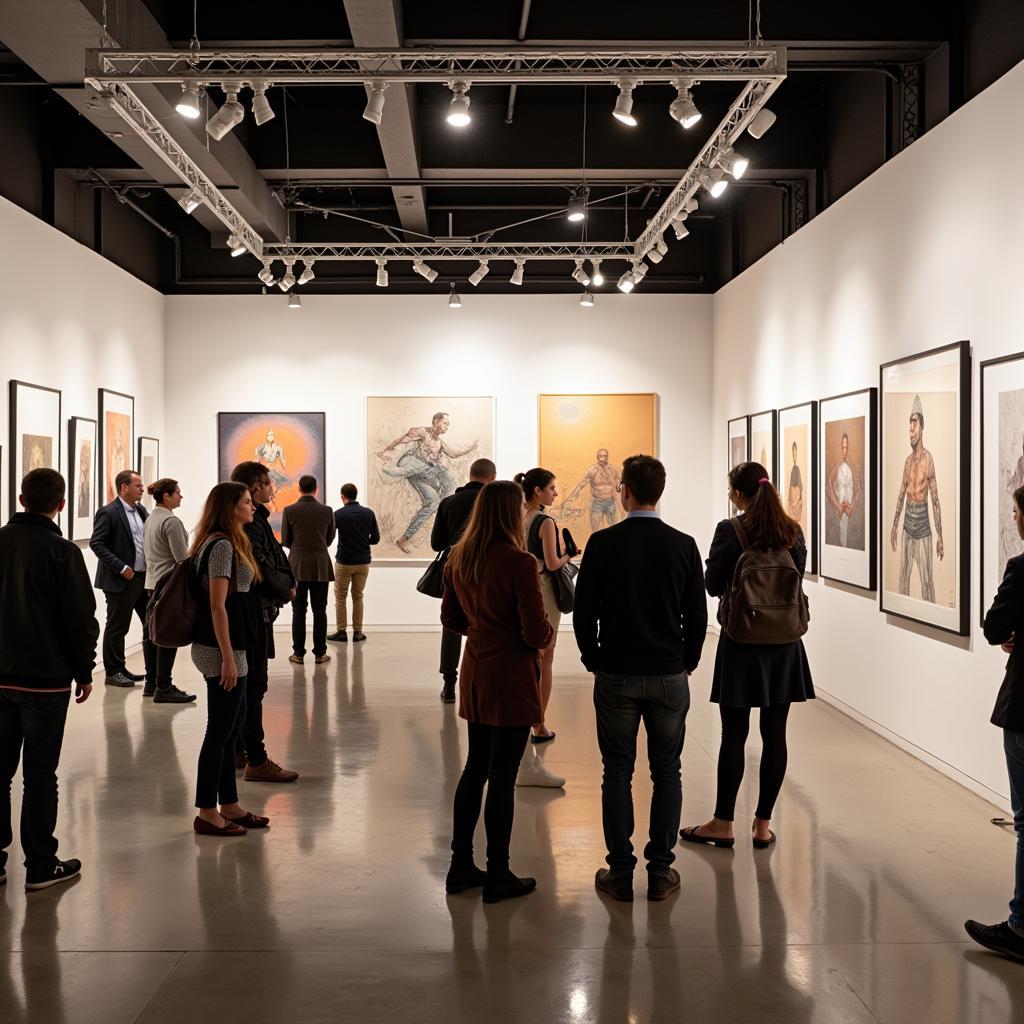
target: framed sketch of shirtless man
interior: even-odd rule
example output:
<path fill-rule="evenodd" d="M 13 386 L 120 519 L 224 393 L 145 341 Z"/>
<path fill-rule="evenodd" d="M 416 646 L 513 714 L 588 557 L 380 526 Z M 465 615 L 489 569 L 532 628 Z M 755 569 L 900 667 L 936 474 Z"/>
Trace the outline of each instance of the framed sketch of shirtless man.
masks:
<path fill-rule="evenodd" d="M 817 573 L 818 523 L 817 505 L 815 500 L 818 468 L 817 445 L 817 403 L 813 401 L 780 409 L 778 413 L 778 453 L 776 457 L 778 489 L 787 513 L 800 524 L 808 550 L 807 573 Z"/>
<path fill-rule="evenodd" d="M 885 532 L 882 559 L 881 610 L 919 621 L 962 635 L 967 635 L 969 606 L 970 360 L 969 343 L 962 342 L 881 366 L 881 426 L 882 476 L 881 505 Z"/>

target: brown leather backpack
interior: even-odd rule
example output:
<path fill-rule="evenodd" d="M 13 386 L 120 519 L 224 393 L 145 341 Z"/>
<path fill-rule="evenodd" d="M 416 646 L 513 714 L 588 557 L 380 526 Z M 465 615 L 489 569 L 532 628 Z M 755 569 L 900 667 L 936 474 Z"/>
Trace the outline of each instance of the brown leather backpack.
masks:
<path fill-rule="evenodd" d="M 723 632 L 735 642 L 746 644 L 777 645 L 795 642 L 807 632 L 810 615 L 808 601 L 802 587 L 802 578 L 789 551 L 781 549 L 756 549 L 750 547 L 743 525 L 735 516 L 731 521 L 743 550 L 737 562 L 730 587 L 720 600 L 719 619 Z"/>

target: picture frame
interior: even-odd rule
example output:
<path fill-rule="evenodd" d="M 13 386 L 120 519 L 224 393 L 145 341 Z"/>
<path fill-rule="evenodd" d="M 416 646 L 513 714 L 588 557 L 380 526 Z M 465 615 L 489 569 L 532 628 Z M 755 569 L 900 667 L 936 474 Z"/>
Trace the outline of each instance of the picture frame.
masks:
<path fill-rule="evenodd" d="M 749 417 L 745 415 L 727 420 L 727 474 L 734 468 L 741 463 L 749 460 Z M 735 516 L 738 510 L 727 497 L 726 502 L 727 512 L 730 517 Z M 723 485 L 728 491 L 728 486 L 724 480 Z"/>
<path fill-rule="evenodd" d="M 970 605 L 971 481 L 971 344 L 964 340 L 881 364 L 879 391 L 879 463 L 882 541 L 879 562 L 879 601 L 881 611 L 963 637 L 969 634 Z"/>
<path fill-rule="evenodd" d="M 99 448 L 98 443 L 98 425 L 95 419 L 83 417 L 70 417 L 69 424 L 67 494 L 67 522 L 69 539 L 76 542 L 87 542 L 91 537 L 93 520 L 97 509 Z"/>
<path fill-rule="evenodd" d="M 18 511 L 18 498 L 21 480 L 33 468 L 51 468 L 59 471 L 61 466 L 62 396 L 61 390 L 13 379 L 9 383 L 9 459 L 10 511 L 12 515 Z"/>
<path fill-rule="evenodd" d="M 748 456 L 749 460 L 758 462 L 768 470 L 768 475 L 772 482 L 777 485 L 778 479 L 775 457 L 777 446 L 777 411 L 772 409 L 749 415 L 749 433 Z"/>
<path fill-rule="evenodd" d="M 821 578 L 870 592 L 877 590 L 877 425 L 878 389 L 870 387 L 818 400 L 818 457 L 820 466 L 817 485 L 818 537 L 818 573 Z"/>
<path fill-rule="evenodd" d="M 817 401 L 808 401 L 779 409 L 777 420 L 777 447 L 775 459 L 779 493 L 788 514 L 800 523 L 807 550 L 806 572 L 813 575 L 817 573 L 818 527 L 818 458 Z M 794 447 L 797 452 L 794 463 Z"/>
<path fill-rule="evenodd" d="M 135 452 L 135 429 L 134 408 L 135 400 L 133 396 L 101 387 L 98 391 L 98 441 L 100 454 L 98 503 L 109 504 L 117 497 L 114 481 L 120 471 L 136 468 L 129 464 Z"/>
<path fill-rule="evenodd" d="M 136 463 L 137 471 L 141 477 L 145 488 L 160 478 L 160 440 L 152 437 L 138 436 L 138 457 Z M 147 490 L 144 494 L 141 503 L 148 512 L 152 512 L 155 507 L 155 501 Z"/>

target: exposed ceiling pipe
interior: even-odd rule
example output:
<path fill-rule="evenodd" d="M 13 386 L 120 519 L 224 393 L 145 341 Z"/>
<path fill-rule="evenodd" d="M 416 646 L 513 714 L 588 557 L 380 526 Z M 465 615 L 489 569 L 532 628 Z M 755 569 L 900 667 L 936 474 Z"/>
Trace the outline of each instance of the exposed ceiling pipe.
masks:
<path fill-rule="evenodd" d="M 525 39 L 532 2 L 532 0 L 523 0 L 520 22 L 517 39 L 520 43 Z M 515 102 L 517 91 L 517 83 L 513 83 L 510 87 L 510 92 L 509 96 L 505 123 L 509 125 L 513 123 Z M 518 60 L 515 66 L 519 67 Z"/>

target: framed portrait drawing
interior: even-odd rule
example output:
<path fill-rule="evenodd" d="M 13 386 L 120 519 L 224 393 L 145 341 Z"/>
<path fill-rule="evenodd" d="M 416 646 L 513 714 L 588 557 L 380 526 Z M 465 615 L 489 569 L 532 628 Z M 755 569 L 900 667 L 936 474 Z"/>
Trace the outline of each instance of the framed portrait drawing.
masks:
<path fill-rule="evenodd" d="M 876 590 L 877 538 L 876 494 L 877 488 L 877 388 L 866 389 L 823 399 L 818 403 L 818 456 L 822 465 L 816 488 L 819 530 L 818 572 L 822 577 L 871 591 Z"/>
<path fill-rule="evenodd" d="M 9 501 L 11 515 L 18 511 L 18 499 L 21 481 L 30 470 L 41 468 L 60 469 L 61 461 L 60 438 L 62 429 L 61 410 L 61 391 L 12 379 L 9 383 L 9 411 L 10 415 L 9 436 Z"/>
<path fill-rule="evenodd" d="M 100 456 L 100 481 L 99 500 L 101 504 L 108 504 L 116 498 L 115 477 L 122 471 L 135 468 L 131 464 L 135 448 L 134 435 L 134 397 L 100 387 L 98 402 L 98 433 Z"/>
<path fill-rule="evenodd" d="M 806 572 L 817 574 L 818 521 L 816 495 L 818 470 L 817 449 L 817 402 L 813 401 L 778 410 L 778 449 L 776 456 L 778 490 L 788 514 L 800 524 L 807 548 Z"/>
<path fill-rule="evenodd" d="M 726 469 L 727 473 L 737 466 L 749 459 L 749 419 L 746 415 L 727 421 L 727 458 Z M 726 503 L 728 507 L 727 512 L 730 517 L 737 513 L 736 507 L 727 499 Z M 722 487 L 728 491 L 727 481 L 722 479 Z"/>
<path fill-rule="evenodd" d="M 961 635 L 969 632 L 970 580 L 970 411 L 971 375 L 969 342 L 962 341 L 880 366 L 881 579 L 879 586 L 881 611 Z"/>
<path fill-rule="evenodd" d="M 67 512 L 68 536 L 72 541 L 87 541 L 91 538 L 93 518 L 96 512 L 98 471 L 98 448 L 97 421 L 90 418 L 72 417 L 69 422 L 69 447 Z"/>
<path fill-rule="evenodd" d="M 136 463 L 137 469 L 146 488 L 160 477 L 159 459 L 160 440 L 151 437 L 139 436 L 138 441 L 138 457 Z M 155 508 L 154 498 L 147 491 L 142 498 L 142 505 L 150 512 Z"/>
<path fill-rule="evenodd" d="M 1013 494 L 1024 482 L 1024 351 L 980 363 L 981 495 L 981 571 L 980 612 L 982 620 L 998 588 L 1008 559 L 1024 552 L 1024 542 L 1019 538 L 1013 516 Z"/>
<path fill-rule="evenodd" d="M 774 483 L 778 483 L 777 469 L 775 463 L 775 456 L 777 444 L 777 411 L 769 410 L 764 412 L 753 414 L 749 418 L 749 460 L 762 464 L 768 471 L 768 476 Z"/>

